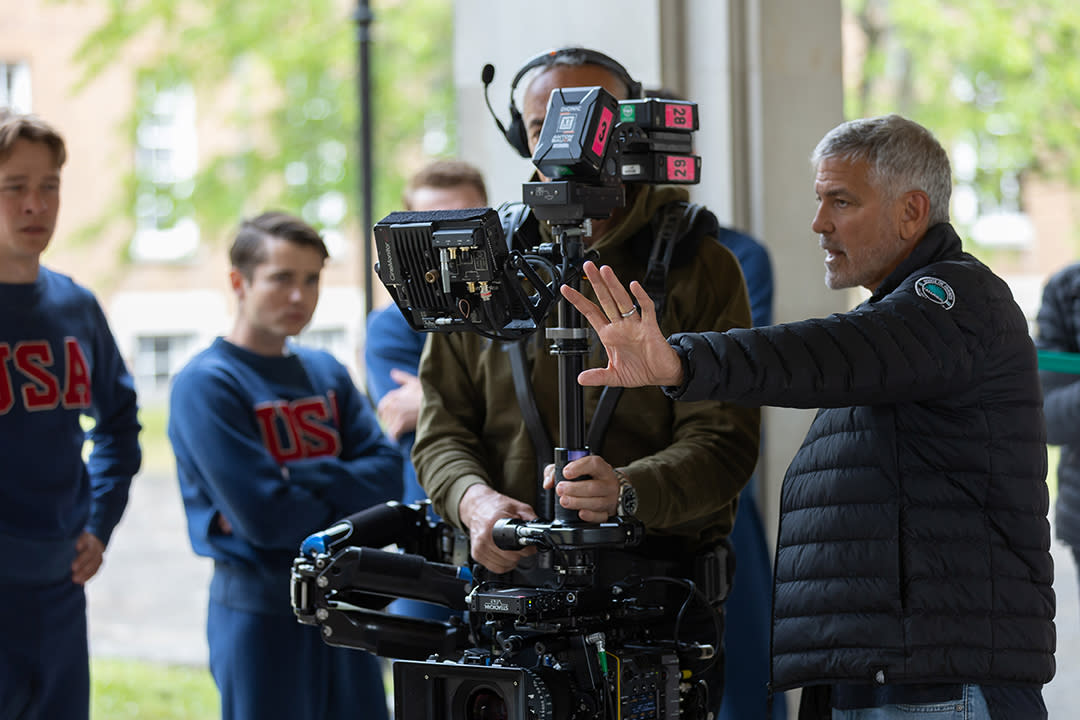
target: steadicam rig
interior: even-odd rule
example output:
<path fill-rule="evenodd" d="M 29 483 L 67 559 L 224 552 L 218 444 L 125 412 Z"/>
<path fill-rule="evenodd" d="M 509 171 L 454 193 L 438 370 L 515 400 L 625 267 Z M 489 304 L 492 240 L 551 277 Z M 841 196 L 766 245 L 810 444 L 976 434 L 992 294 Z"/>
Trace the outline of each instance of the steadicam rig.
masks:
<path fill-rule="evenodd" d="M 644 526 L 632 517 L 614 517 L 603 523 L 586 523 L 538 487 L 535 520 L 502 519 L 493 530 L 495 543 L 505 549 L 537 548 L 509 573 L 498 575 L 468 561 L 463 534 L 430 517 L 428 505 L 388 504 L 360 513 L 306 539 L 292 569 L 292 603 L 298 621 L 319 627 L 327 643 L 362 649 L 392 658 L 397 720 L 605 720 L 609 718 L 672 720 L 704 717 L 709 699 L 699 673 L 710 665 L 721 638 L 718 625 L 714 644 L 684 640 L 680 627 L 687 608 L 725 595 L 723 576 L 694 568 L 701 585 L 674 576 L 673 567 L 630 551 L 643 540 Z M 559 366 L 558 442 L 552 453 L 558 482 L 567 463 L 587 454 L 582 388 L 575 382 L 589 351 L 590 335 L 577 311 L 560 296 L 559 285 L 579 286 L 593 219 L 604 218 L 626 203 L 625 183 L 697 183 L 701 161 L 691 151 L 690 133 L 698 127 L 694 103 L 656 100 L 617 101 L 601 87 L 554 90 L 532 161 L 549 181 L 523 184 L 523 203 L 465 210 L 391 213 L 375 226 L 379 277 L 411 327 L 422 332 L 472 332 L 498 342 L 517 343 L 543 328 Z M 446 622 L 390 615 L 384 608 L 394 598 L 419 599 L 467 612 Z M 542 237 L 537 222 L 550 224 L 550 238 Z M 547 319 L 557 304 L 557 322 Z"/>

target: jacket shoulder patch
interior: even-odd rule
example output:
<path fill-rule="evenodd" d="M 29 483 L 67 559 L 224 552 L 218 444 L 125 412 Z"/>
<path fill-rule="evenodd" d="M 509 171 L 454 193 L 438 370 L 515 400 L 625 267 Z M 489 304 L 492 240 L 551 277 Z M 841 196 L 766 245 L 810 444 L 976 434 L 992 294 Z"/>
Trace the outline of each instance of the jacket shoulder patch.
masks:
<path fill-rule="evenodd" d="M 944 307 L 946 309 L 951 309 L 955 304 L 955 293 L 949 284 L 942 280 L 931 276 L 925 276 L 918 279 L 915 284 L 915 290 L 918 295 Z"/>

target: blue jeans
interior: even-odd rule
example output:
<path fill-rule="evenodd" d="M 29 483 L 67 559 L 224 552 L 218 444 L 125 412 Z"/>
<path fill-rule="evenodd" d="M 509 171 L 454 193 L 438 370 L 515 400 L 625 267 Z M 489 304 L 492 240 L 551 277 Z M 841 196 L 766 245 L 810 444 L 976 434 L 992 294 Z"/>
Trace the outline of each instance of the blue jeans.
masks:
<path fill-rule="evenodd" d="M 963 686 L 963 696 L 962 700 L 916 705 L 896 704 L 879 707 L 843 710 L 832 709 L 832 720 L 990 720 L 989 709 L 979 685 L 968 684 Z"/>

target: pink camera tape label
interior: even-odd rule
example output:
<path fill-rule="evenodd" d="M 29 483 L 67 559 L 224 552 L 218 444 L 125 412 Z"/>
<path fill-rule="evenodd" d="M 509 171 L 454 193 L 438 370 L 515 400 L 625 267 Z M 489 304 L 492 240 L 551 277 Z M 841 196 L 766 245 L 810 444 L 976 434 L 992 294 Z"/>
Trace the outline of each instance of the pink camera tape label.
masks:
<path fill-rule="evenodd" d="M 601 109 L 600 120 L 598 124 L 596 134 L 591 146 L 592 151 L 595 155 L 602 156 L 613 125 L 612 121 L 614 116 L 613 112 L 609 108 L 605 107 Z"/>
<path fill-rule="evenodd" d="M 665 127 L 684 129 L 690 129 L 692 116 L 690 106 L 669 103 L 665 105 L 664 111 L 665 121 Z"/>
<path fill-rule="evenodd" d="M 696 180 L 695 175 L 695 165 L 687 156 L 669 155 L 666 159 L 667 180 L 674 182 L 692 182 Z"/>

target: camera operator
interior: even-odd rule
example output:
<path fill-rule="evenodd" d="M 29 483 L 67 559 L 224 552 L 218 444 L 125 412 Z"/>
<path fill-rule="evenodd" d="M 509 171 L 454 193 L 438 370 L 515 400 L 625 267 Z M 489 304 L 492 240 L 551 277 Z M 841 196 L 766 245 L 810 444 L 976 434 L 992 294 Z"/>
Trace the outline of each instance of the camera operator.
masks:
<path fill-rule="evenodd" d="M 754 469 L 758 450 L 759 410 L 713 401 L 688 404 L 672 402 L 654 387 L 625 392 L 616 407 L 600 452 L 567 463 L 563 481 L 553 488 L 559 503 L 587 522 L 605 521 L 636 495 L 636 516 L 646 526 L 646 539 L 636 551 L 663 564 L 665 575 L 692 578 L 695 558 L 711 551 L 728 563 L 725 541 L 732 528 L 738 494 Z M 441 517 L 469 532 L 473 559 L 497 574 L 512 570 L 524 554 L 534 550 L 508 551 L 496 547 L 491 532 L 498 519 L 536 519 L 537 460 L 516 394 L 507 347 L 468 333 L 432 334 L 421 359 L 420 376 L 424 392 L 413 455 L 419 479 Z M 661 322 L 668 332 L 722 330 L 749 326 L 751 319 L 746 287 L 735 257 L 711 237 L 703 237 L 673 260 L 666 281 L 665 311 Z M 541 55 L 526 64 L 537 68 L 525 88 L 523 111 L 506 134 L 520 153 L 530 152 L 536 144 L 553 88 L 601 86 L 620 100 L 640 94 L 640 87 L 620 64 L 604 55 L 580 48 L 568 48 Z M 594 222 L 586 247 L 628 277 L 643 279 L 655 231 L 651 223 L 668 203 L 687 200 L 683 188 L 627 185 L 627 203 L 608 218 Z M 525 341 L 531 387 L 546 431 L 557 430 L 557 361 L 548 352 L 542 332 Z M 722 662 L 717 662 L 710 674 L 710 705 L 714 711 L 721 704 Z M 600 392 L 586 389 L 584 405 L 587 420 L 596 408 Z M 587 365 L 602 368 L 608 361 L 598 345 L 588 357 Z M 712 617 L 702 618 L 702 642 L 714 642 Z M 549 467 L 544 485 L 550 490 L 554 477 Z M 719 598 L 713 598 L 717 614 L 723 618 Z M 629 304 L 623 311 L 629 315 L 637 311 Z"/>

